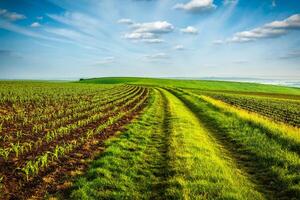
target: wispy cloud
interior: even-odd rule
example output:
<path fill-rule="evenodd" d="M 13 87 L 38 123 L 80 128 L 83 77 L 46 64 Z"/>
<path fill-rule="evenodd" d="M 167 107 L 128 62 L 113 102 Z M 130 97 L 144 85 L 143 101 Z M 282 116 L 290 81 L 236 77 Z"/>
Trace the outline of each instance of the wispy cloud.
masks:
<path fill-rule="evenodd" d="M 12 12 L 7 11 L 9 10 L 3 9 L 0 8 L 0 17 L 4 18 L 10 21 L 14 21 L 21 20 L 26 18 L 26 16 L 18 13 Z"/>
<path fill-rule="evenodd" d="M 176 50 L 181 51 L 185 49 L 183 45 L 177 45 L 173 48 Z"/>
<path fill-rule="evenodd" d="M 81 43 L 85 41 L 88 42 L 92 40 L 93 40 L 93 38 L 87 35 L 81 33 L 74 30 L 63 28 L 50 28 L 48 27 L 44 29 L 45 31 L 56 35 L 69 40 Z"/>
<path fill-rule="evenodd" d="M 292 51 L 284 55 L 279 57 L 281 59 L 291 59 L 300 58 L 300 50 L 296 50 Z"/>
<path fill-rule="evenodd" d="M 196 28 L 192 26 L 189 26 L 187 27 L 179 30 L 183 33 L 190 34 L 196 35 L 197 33 L 198 35 L 198 29 L 196 29 Z"/>
<path fill-rule="evenodd" d="M 224 0 L 223 3 L 225 5 L 236 4 L 240 1 L 238 0 Z"/>
<path fill-rule="evenodd" d="M 169 57 L 167 54 L 163 53 L 158 53 L 150 55 L 145 55 L 145 59 L 146 58 L 150 60 L 157 60 L 164 59 L 168 59 Z"/>
<path fill-rule="evenodd" d="M 105 65 L 113 63 L 115 63 L 116 60 L 115 57 L 106 57 L 104 58 L 103 58 L 93 64 L 94 66 Z"/>
<path fill-rule="evenodd" d="M 156 38 L 152 38 L 154 39 L 144 39 L 141 41 L 148 43 L 153 43 L 153 44 L 157 43 L 161 43 L 165 42 L 165 40 Z"/>
<path fill-rule="evenodd" d="M 125 24 L 130 25 L 135 23 L 130 19 L 126 18 L 124 18 L 117 21 L 119 22 L 117 23 L 121 24 Z"/>
<path fill-rule="evenodd" d="M 185 4 L 181 3 L 176 4 L 173 8 L 175 9 L 179 9 L 192 12 L 201 12 L 213 9 L 217 8 L 216 7 L 216 5 L 215 5 L 213 0 L 192 0 L 186 3 Z"/>
<path fill-rule="evenodd" d="M 58 41 L 62 41 L 62 40 L 55 38 L 46 36 L 43 34 L 38 33 L 27 29 L 23 27 L 13 24 L 7 21 L 3 20 L 0 19 L 0 28 L 13 32 L 27 36 L 35 38 L 43 39 L 47 40 Z"/>
<path fill-rule="evenodd" d="M 38 22 L 33 22 L 30 26 L 30 27 L 35 28 L 40 27 L 42 25 Z"/>
<path fill-rule="evenodd" d="M 100 28 L 100 21 L 94 18 L 82 13 L 76 12 L 65 12 L 59 15 L 55 14 L 48 14 L 47 16 L 56 21 L 70 26 L 77 29 L 79 31 L 83 32 L 87 34 L 94 35 L 97 33 L 98 33 L 98 29 Z"/>
<path fill-rule="evenodd" d="M 228 42 L 249 42 L 264 38 L 269 38 L 278 37 L 286 34 L 292 30 L 300 30 L 300 14 L 295 14 L 281 21 L 274 21 L 270 23 L 263 25 L 265 26 L 260 27 L 247 31 L 240 32 L 236 33 L 233 37 L 225 41 Z"/>

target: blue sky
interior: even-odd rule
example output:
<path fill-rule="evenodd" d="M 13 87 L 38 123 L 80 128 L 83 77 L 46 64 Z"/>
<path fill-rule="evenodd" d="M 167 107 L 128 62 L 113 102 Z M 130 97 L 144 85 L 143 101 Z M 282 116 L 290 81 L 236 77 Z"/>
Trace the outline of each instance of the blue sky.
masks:
<path fill-rule="evenodd" d="M 57 79 L 87 77 L 116 76 L 186 77 L 231 77 L 300 78 L 300 0 L 143 0 L 38 0 L 1 0 L 0 5 L 0 79 Z"/>

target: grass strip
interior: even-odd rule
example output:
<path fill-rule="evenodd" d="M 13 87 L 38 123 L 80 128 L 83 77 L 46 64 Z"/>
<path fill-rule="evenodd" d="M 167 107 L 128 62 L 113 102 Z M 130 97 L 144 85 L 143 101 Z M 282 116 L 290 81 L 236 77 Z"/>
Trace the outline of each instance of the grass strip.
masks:
<path fill-rule="evenodd" d="M 164 94 L 168 100 L 169 104 L 168 114 L 170 138 L 170 143 L 168 155 L 169 159 L 169 175 L 165 194 L 167 199 L 264 199 L 263 195 L 257 191 L 256 187 L 240 169 L 238 169 L 233 160 L 223 151 L 222 147 L 216 142 L 207 129 L 206 130 L 196 116 L 176 97 L 163 89 Z"/>
<path fill-rule="evenodd" d="M 73 190 L 70 194 L 70 199 L 148 199 L 155 198 L 154 189 L 158 195 L 160 192 L 159 186 L 162 180 L 160 176 L 163 168 L 164 160 L 163 154 L 165 150 L 163 127 L 164 115 L 163 100 L 158 91 L 154 90 L 151 95 L 149 104 L 142 116 L 127 127 L 127 131 L 114 138 L 110 139 L 105 143 L 106 149 L 92 164 L 86 174 L 78 179 Z"/>

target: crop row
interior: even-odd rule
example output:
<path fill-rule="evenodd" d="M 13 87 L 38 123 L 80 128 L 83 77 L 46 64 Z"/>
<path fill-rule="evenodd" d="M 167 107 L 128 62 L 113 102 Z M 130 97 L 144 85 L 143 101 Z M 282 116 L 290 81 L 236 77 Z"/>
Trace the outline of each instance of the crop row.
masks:
<path fill-rule="evenodd" d="M 130 86 L 114 86 L 104 92 L 105 96 L 101 91 L 98 95 L 94 93 L 79 104 L 76 98 L 69 98 L 69 106 L 64 113 L 64 115 L 60 114 L 54 115 L 48 120 L 42 120 L 35 124 L 34 123 L 26 129 L 17 130 L 19 136 L 7 133 L 6 126 L 2 132 L 2 141 L 0 137 L 0 186 L 4 187 L 4 191 L 14 191 L 38 175 L 47 173 L 54 170 L 61 165 L 60 158 L 71 155 L 81 148 L 85 147 L 86 142 L 89 144 L 95 141 L 100 141 L 107 137 L 107 134 L 113 133 L 116 127 L 121 126 L 122 123 L 128 123 L 131 118 L 137 111 L 141 109 L 149 94 L 148 89 L 142 87 Z M 55 101 L 56 94 L 49 90 L 48 99 L 53 98 L 52 102 L 56 102 L 54 105 L 60 101 Z M 29 106 L 25 102 L 24 107 Z M 75 96 L 80 95 L 74 92 Z M 70 99 L 74 99 L 75 103 Z"/>
<path fill-rule="evenodd" d="M 79 95 L 81 96 L 81 100 L 66 99 L 66 101 L 62 103 L 61 101 L 57 100 L 52 100 L 52 103 L 47 104 L 43 103 L 44 104 L 32 106 L 31 103 L 25 103 L 21 105 L 17 105 L 13 104 L 9 107 L 14 107 L 13 111 L 9 112 L 4 115 L 0 117 L 0 123 L 4 128 L 8 127 L 12 129 L 17 129 L 20 127 L 23 129 L 33 123 L 36 124 L 43 122 L 53 121 L 53 119 L 57 119 L 61 117 L 65 116 L 74 112 L 81 112 L 80 108 L 83 109 L 89 109 L 89 106 L 93 106 L 98 105 L 100 100 L 104 104 L 108 101 L 111 96 L 116 96 L 124 91 L 131 90 L 134 88 L 130 87 L 126 88 L 122 87 L 117 87 L 107 91 L 101 92 L 88 97 L 81 94 L 74 94 L 75 96 Z M 4 109 L 8 110 L 8 106 L 4 104 Z M 49 91 L 49 95 L 51 96 L 51 92 Z M 18 125 L 19 127 L 15 127 Z"/>
<path fill-rule="evenodd" d="M 60 145 L 56 145 L 53 151 L 46 151 L 45 153 L 38 156 L 33 160 L 30 160 L 25 163 L 23 167 L 20 168 L 21 170 L 25 175 L 27 180 L 28 180 L 30 176 L 32 177 L 39 173 L 39 171 L 43 169 L 49 165 L 52 162 L 67 154 L 72 151 L 76 148 L 84 144 L 89 140 L 93 138 L 96 134 L 101 134 L 104 129 L 110 126 L 115 123 L 123 117 L 129 114 L 138 108 L 145 100 L 146 96 L 131 108 L 127 110 L 122 111 L 115 115 L 109 118 L 108 119 L 105 123 L 100 124 L 98 127 L 86 130 L 80 137 L 67 143 L 65 142 L 64 142 Z"/>
<path fill-rule="evenodd" d="M 296 100 L 281 99 L 261 97 L 257 97 L 244 95 L 231 94 L 213 93 L 207 93 L 205 94 L 214 98 L 222 101 L 229 104 L 245 109 L 249 111 L 255 112 L 272 119 L 276 121 L 282 122 L 293 126 L 300 127 L 300 101 Z"/>
<path fill-rule="evenodd" d="M 16 158 L 25 153 L 27 153 L 34 149 L 36 149 L 59 138 L 69 135 L 73 131 L 80 128 L 87 126 L 89 124 L 99 120 L 105 116 L 118 111 L 123 107 L 128 105 L 133 102 L 141 95 L 143 90 L 140 89 L 131 94 L 127 96 L 122 99 L 118 100 L 103 106 L 96 107 L 93 112 L 85 113 L 86 116 L 87 117 L 79 120 L 74 120 L 70 123 L 64 125 L 52 130 L 49 130 L 40 134 L 34 132 L 26 138 L 24 137 L 20 138 L 22 142 L 16 141 L 18 142 L 8 142 L 4 143 L 0 149 L 0 157 L 2 156 L 6 160 L 9 158 L 11 154 L 14 154 Z"/>
<path fill-rule="evenodd" d="M 96 113 L 105 111 L 105 109 L 109 109 L 110 108 L 108 107 L 125 100 L 124 99 L 125 97 L 128 98 L 136 94 L 140 89 L 138 88 L 133 88 L 133 89 L 121 93 L 117 95 L 112 94 L 112 98 L 108 96 L 106 100 L 96 102 L 89 104 L 80 105 L 72 109 L 66 110 L 71 112 L 66 112 L 64 117 L 58 117 L 54 118 L 50 121 L 41 123 L 36 122 L 29 130 L 30 135 L 35 134 L 43 135 L 48 133 L 53 130 L 53 129 L 62 127 L 63 125 L 72 124 L 82 119 L 84 119 L 91 115 Z M 26 132 L 15 132 L 17 133 L 16 138 L 21 139 L 19 138 L 23 135 L 27 133 Z"/>

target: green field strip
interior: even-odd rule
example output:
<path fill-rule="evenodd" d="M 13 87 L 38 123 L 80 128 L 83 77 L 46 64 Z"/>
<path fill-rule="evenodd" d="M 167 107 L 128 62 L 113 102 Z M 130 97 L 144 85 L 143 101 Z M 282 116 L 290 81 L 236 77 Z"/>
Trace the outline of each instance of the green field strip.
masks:
<path fill-rule="evenodd" d="M 216 143 L 208 130 L 204 128 L 202 124 L 194 114 L 176 97 L 170 93 L 164 90 L 163 93 L 167 97 L 169 104 L 169 111 L 168 115 L 169 125 L 170 143 L 168 155 L 169 165 L 169 175 L 167 183 L 166 195 L 166 199 L 264 199 L 264 197 L 257 189 L 255 184 L 237 167 L 232 159 L 223 151 L 221 146 Z"/>
<path fill-rule="evenodd" d="M 151 95 L 149 104 L 142 116 L 127 127 L 127 131 L 112 139 L 106 142 L 106 150 L 100 155 L 98 159 L 93 162 L 87 173 L 76 182 L 75 187 L 70 196 L 71 199 L 156 199 L 161 192 L 161 185 L 164 180 L 163 176 L 166 162 L 165 159 L 166 150 L 165 135 L 163 129 L 165 117 L 164 109 L 165 103 L 162 97 L 158 91 L 154 90 Z"/>
<path fill-rule="evenodd" d="M 254 83 L 238 82 L 222 81 L 200 80 L 180 80 L 176 79 L 152 78 L 125 77 L 124 77 L 106 77 L 102 78 L 86 79 L 79 82 L 80 83 L 99 84 L 103 85 L 108 84 L 120 84 L 125 83 L 127 84 L 144 85 L 162 87 L 170 87 L 195 89 L 206 90 L 230 91 L 249 92 L 271 93 L 282 94 L 300 95 L 300 88 L 286 87 L 282 86 L 270 85 Z"/>
<path fill-rule="evenodd" d="M 190 94 L 173 91 L 179 98 L 185 102 L 187 106 L 191 108 L 203 122 L 208 127 L 213 131 L 216 138 L 228 149 L 238 162 L 255 180 L 264 189 L 269 192 L 267 196 L 270 199 L 300 199 L 300 157 L 294 152 L 288 150 L 285 146 L 278 143 L 278 141 L 267 136 L 264 128 L 253 126 L 253 124 L 242 119 L 235 114 L 224 111 L 199 97 L 191 96 Z"/>

